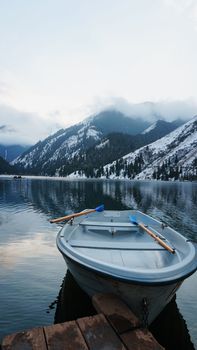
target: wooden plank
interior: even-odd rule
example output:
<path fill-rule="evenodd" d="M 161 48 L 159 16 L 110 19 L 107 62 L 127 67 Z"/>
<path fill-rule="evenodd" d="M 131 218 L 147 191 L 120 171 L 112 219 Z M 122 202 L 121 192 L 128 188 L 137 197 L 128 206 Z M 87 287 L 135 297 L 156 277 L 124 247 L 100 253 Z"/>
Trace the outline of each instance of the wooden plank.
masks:
<path fill-rule="evenodd" d="M 119 334 L 128 330 L 133 329 L 133 327 L 137 327 L 141 324 L 140 323 L 138 319 L 134 314 L 122 300 L 114 294 L 109 293 L 107 294 L 97 294 L 93 296 L 92 301 L 94 306 L 97 311 L 103 313 L 107 318 Z"/>
<path fill-rule="evenodd" d="M 77 324 L 74 320 L 69 322 L 44 327 L 44 329 L 47 345 L 47 349 L 50 350 L 88 350 L 88 348 L 83 337 Z"/>
<path fill-rule="evenodd" d="M 47 350 L 47 348 L 44 335 L 43 328 L 34 328 L 34 329 L 9 335 L 5 337 L 4 338 L 2 342 L 2 350 Z"/>
<path fill-rule="evenodd" d="M 149 331 L 145 329 L 138 329 L 131 331 L 121 334 L 120 337 L 123 342 L 126 346 L 128 350 L 164 350 L 164 348 L 160 345 Z"/>
<path fill-rule="evenodd" d="M 128 350 L 163 350 L 164 348 L 160 345 L 149 331 L 145 329 L 135 328 L 140 326 L 140 322 L 138 319 L 123 301 L 120 300 L 116 295 L 112 294 L 98 294 L 93 297 L 92 301 L 95 308 L 98 312 L 102 312 L 106 317 L 112 326 L 119 335 L 120 338 Z"/>
<path fill-rule="evenodd" d="M 105 317 L 101 314 L 91 317 L 87 317 L 80 319 L 77 320 L 77 322 L 85 339 L 89 349 L 92 350 L 105 350 L 103 349 L 112 350 L 126 350 L 124 346 L 121 342 L 119 338 L 114 331 L 110 326 Z"/>

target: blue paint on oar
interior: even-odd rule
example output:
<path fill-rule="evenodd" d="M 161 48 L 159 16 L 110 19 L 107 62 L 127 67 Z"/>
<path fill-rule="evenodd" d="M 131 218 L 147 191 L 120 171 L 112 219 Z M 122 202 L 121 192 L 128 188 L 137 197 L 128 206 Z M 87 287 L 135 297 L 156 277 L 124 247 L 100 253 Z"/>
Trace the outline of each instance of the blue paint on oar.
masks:
<path fill-rule="evenodd" d="M 95 211 L 100 212 L 104 211 L 104 205 L 103 204 L 95 208 Z"/>
<path fill-rule="evenodd" d="M 138 224 L 137 220 L 135 216 L 131 216 L 130 214 L 129 218 L 131 222 L 132 223 L 136 225 L 138 225 Z"/>

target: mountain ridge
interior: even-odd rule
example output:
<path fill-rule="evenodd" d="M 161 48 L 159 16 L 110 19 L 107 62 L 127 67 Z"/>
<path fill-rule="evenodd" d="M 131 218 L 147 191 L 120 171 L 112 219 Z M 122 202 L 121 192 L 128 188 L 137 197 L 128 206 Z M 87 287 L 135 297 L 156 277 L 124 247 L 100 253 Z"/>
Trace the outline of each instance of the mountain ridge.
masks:
<path fill-rule="evenodd" d="M 44 140 L 39 142 L 13 161 L 12 164 L 16 164 L 20 171 L 24 171 L 27 174 L 37 175 L 62 176 L 67 176 L 71 174 L 82 174 L 87 177 L 100 177 L 102 176 L 105 165 L 115 161 L 120 163 L 119 159 L 124 159 L 126 155 L 139 149 L 159 139 L 177 128 L 184 121 L 178 120 L 171 122 L 167 122 L 163 120 L 157 120 L 152 126 L 149 122 L 149 130 L 146 129 L 147 122 L 143 124 L 143 129 L 141 123 L 141 132 L 133 135 L 134 129 L 130 130 L 131 126 L 131 121 L 128 117 L 116 111 L 107 111 L 85 119 L 84 121 L 65 129 L 61 129 L 57 132 Z M 123 121 L 126 123 L 121 131 L 126 127 L 127 133 L 120 132 L 120 126 Z M 113 117 L 116 122 L 112 125 Z M 105 121 L 106 116 L 111 117 Z M 117 167 L 121 169 L 121 163 Z M 105 175 L 109 178 L 109 173 Z M 112 131 L 111 133 L 107 134 L 108 131 Z M 136 123 L 133 119 L 132 123 Z M 128 172 L 125 168 L 124 172 Z"/>
<path fill-rule="evenodd" d="M 152 143 L 142 147 L 135 151 L 124 156 L 121 161 L 113 162 L 113 164 L 107 164 L 104 168 L 105 175 L 110 172 L 110 167 L 112 177 L 117 178 L 123 176 L 123 172 L 125 171 L 127 176 L 130 175 L 130 178 L 137 179 L 160 179 L 164 180 L 173 179 L 188 179 L 189 177 L 192 179 L 197 179 L 197 115 L 189 121 L 162 138 Z M 118 174 L 116 170 L 113 172 L 115 166 L 118 165 Z"/>
<path fill-rule="evenodd" d="M 133 134 L 137 131 L 130 127 L 136 123 L 132 119 L 117 111 L 106 111 L 98 114 L 99 115 L 88 117 L 82 122 L 64 129 L 60 129 L 59 131 L 42 141 L 40 141 L 33 146 L 22 155 L 16 158 L 11 164 L 16 164 L 27 171 L 33 170 L 35 174 L 40 172 L 44 174 L 51 171 L 50 170 L 52 163 L 56 163 L 56 167 L 57 169 L 64 165 L 63 158 L 67 161 L 78 155 L 80 151 L 86 150 L 102 139 L 107 133 L 117 131 L 128 130 L 132 129 L 130 133 Z M 140 131 L 147 127 L 148 122 L 140 120 Z M 121 129 L 121 125 L 125 126 Z M 114 123 L 111 122 L 114 118 Z M 139 121 L 138 123 L 138 129 L 139 127 Z"/>

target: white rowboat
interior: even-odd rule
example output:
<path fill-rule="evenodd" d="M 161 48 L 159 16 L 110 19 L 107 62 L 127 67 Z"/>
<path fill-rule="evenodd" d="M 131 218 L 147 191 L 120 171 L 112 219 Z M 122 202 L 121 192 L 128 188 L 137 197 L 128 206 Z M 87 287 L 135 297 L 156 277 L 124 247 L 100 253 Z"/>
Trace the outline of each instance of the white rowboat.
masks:
<path fill-rule="evenodd" d="M 96 293 L 115 293 L 127 303 L 138 317 L 143 321 L 145 312 L 148 325 L 152 322 L 172 298 L 183 281 L 197 270 L 197 252 L 194 244 L 173 229 L 162 223 L 139 211 L 132 210 L 120 211 L 111 211 L 105 210 L 100 212 L 95 212 L 78 217 L 63 226 L 57 237 L 57 246 L 64 258 L 71 273 L 83 290 L 90 296 Z M 139 226 L 132 222 L 131 215 L 134 216 Z M 149 230 L 156 238 L 155 239 L 145 232 Z M 171 250 L 171 252 L 165 248 L 166 244 Z"/>

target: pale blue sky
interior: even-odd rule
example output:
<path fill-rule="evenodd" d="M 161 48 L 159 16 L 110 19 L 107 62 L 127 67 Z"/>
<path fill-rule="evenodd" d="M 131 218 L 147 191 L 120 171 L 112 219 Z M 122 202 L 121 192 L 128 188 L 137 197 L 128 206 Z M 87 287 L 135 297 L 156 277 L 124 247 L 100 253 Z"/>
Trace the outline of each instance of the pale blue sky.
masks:
<path fill-rule="evenodd" d="M 132 114 L 133 104 L 148 101 L 166 103 L 174 101 L 184 103 L 189 107 L 187 114 L 195 112 L 197 105 L 197 0 L 31 0 L 0 0 L 0 125 L 8 124 L 17 129 L 19 115 L 26 116 L 26 125 L 23 124 L 23 134 L 34 142 L 38 138 L 42 138 L 60 126 L 64 126 L 74 123 L 88 115 L 109 105 L 125 104 L 128 110 L 130 105 Z M 34 133 L 35 125 L 30 122 L 35 119 L 38 131 Z M 17 133 L 12 132 L 11 138 Z M 15 121 L 14 110 L 17 116 Z M 30 128 L 31 134 L 27 135 Z M 6 138 L 5 132 L 2 137 Z"/>

